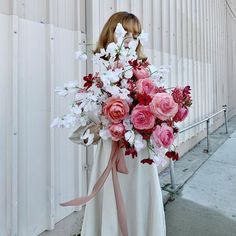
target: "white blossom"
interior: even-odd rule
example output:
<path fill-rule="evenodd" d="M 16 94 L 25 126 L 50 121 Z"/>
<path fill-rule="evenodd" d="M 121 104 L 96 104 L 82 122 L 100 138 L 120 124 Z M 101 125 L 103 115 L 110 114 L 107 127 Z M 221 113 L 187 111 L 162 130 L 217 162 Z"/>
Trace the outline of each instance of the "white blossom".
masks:
<path fill-rule="evenodd" d="M 144 47 L 148 41 L 148 33 L 147 33 L 142 30 L 141 34 L 140 34 L 137 38 Z"/>
<path fill-rule="evenodd" d="M 75 52 L 75 58 L 78 60 L 84 61 L 87 60 L 87 56 L 84 52 L 80 51 L 76 51 L 78 52 Z"/>
<path fill-rule="evenodd" d="M 81 137 L 82 140 L 86 140 L 87 138 L 87 143 L 86 144 L 87 146 L 92 144 L 94 139 L 94 133 L 90 133 L 90 129 L 87 129 L 85 133 L 85 135 L 84 133 Z"/>
<path fill-rule="evenodd" d="M 105 128 L 101 129 L 99 132 L 99 136 L 103 139 L 106 140 L 111 137 L 111 135 L 108 129 L 103 129 Z"/>
<path fill-rule="evenodd" d="M 126 132 L 125 135 L 125 140 L 131 144 L 129 145 L 133 145 L 135 139 L 135 135 L 133 130 L 130 130 Z"/>
<path fill-rule="evenodd" d="M 134 144 L 135 148 L 137 151 L 138 152 L 143 149 L 147 146 L 147 144 L 146 140 L 142 139 L 144 138 L 139 134 L 136 134 L 135 137 Z"/>
<path fill-rule="evenodd" d="M 125 36 L 127 32 L 123 27 L 121 23 L 118 23 L 115 30 L 115 34 L 117 38 L 118 41 L 123 40 L 123 39 Z"/>

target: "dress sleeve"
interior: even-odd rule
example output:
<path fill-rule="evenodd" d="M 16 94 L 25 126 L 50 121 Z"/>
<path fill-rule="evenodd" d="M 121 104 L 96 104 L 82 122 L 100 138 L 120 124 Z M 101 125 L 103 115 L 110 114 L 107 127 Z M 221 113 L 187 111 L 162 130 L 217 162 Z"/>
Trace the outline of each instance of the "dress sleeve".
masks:
<path fill-rule="evenodd" d="M 84 145 L 89 146 L 87 145 L 86 144 L 85 140 L 81 139 L 81 136 L 84 135 L 87 130 L 88 129 L 89 129 L 96 125 L 96 124 L 92 122 L 92 123 L 89 124 L 85 126 L 81 127 L 77 127 L 69 134 L 68 138 L 73 142 L 77 144 L 81 144 Z M 99 141 L 100 137 L 98 134 L 94 133 L 95 134 L 93 143 L 91 144 L 95 144 Z"/>

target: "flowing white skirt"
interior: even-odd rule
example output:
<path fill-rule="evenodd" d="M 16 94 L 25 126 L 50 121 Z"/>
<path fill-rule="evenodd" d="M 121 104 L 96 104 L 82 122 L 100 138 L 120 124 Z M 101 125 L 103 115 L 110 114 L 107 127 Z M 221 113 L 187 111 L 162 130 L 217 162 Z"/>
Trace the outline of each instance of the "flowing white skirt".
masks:
<path fill-rule="evenodd" d="M 130 157 L 126 157 L 126 161 L 129 172 L 128 175 L 120 173 L 118 175 L 126 211 L 129 236 L 166 236 L 166 231 L 164 209 L 162 200 L 162 196 L 157 168 L 153 163 L 153 165 L 143 164 L 139 162 L 144 158 L 147 158 L 148 153 L 146 149 L 138 153 L 138 157 L 134 159 Z M 117 214 L 116 204 L 112 180 L 112 174 L 111 172 L 103 187 L 93 200 L 87 203 L 83 223 L 81 235 L 84 236 L 122 236 L 120 231 Z M 109 160 L 111 148 L 111 140 L 106 141 L 99 141 L 93 165 L 89 187 L 89 193 L 91 192 L 94 185 L 105 169 Z"/>

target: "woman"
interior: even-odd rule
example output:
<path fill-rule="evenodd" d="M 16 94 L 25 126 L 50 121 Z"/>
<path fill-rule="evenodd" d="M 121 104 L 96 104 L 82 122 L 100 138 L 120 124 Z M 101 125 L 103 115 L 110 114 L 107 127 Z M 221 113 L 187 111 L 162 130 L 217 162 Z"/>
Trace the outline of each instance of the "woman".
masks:
<path fill-rule="evenodd" d="M 144 165 L 139 162 L 148 156 L 148 150 L 144 150 L 139 152 L 137 158 L 126 157 L 126 160 L 129 174 L 118 173 L 118 177 L 124 202 L 127 220 L 129 236 L 166 236 L 165 223 L 165 218 L 157 168 L 155 165 Z M 103 187 L 92 200 L 88 202 L 86 206 L 81 236 L 117 236 L 121 235 L 120 226 L 118 220 L 116 203 L 111 175 L 109 175 Z M 109 18 L 100 35 L 98 43 L 95 52 L 99 52 L 102 48 L 106 48 L 108 44 L 116 40 L 114 33 L 116 27 L 118 23 L 122 24 L 128 35 L 126 43 L 133 39 L 136 40 L 136 38 L 141 32 L 141 25 L 139 19 L 133 14 L 125 12 L 119 12 L 114 14 Z M 104 141 L 99 139 L 91 175 L 89 190 L 89 194 L 92 190 L 94 185 L 103 172 L 106 167 L 110 157 L 112 142 L 111 140 Z M 140 42 L 138 43 L 136 51 L 140 60 L 146 57 L 142 54 Z M 96 127 L 90 127 L 90 131 L 96 132 Z M 71 140 L 75 141 L 72 136 Z"/>

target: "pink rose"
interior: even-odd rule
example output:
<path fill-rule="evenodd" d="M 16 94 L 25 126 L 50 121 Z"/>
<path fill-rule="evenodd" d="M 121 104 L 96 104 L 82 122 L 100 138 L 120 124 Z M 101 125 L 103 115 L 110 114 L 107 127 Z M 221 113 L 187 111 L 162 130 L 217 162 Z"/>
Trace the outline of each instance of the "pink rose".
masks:
<path fill-rule="evenodd" d="M 108 128 L 112 137 L 112 140 L 117 141 L 123 138 L 125 133 L 125 128 L 123 124 L 121 123 L 117 124 L 113 124 L 109 125 L 109 127 Z"/>
<path fill-rule="evenodd" d="M 125 100 L 111 97 L 107 99 L 103 108 L 103 112 L 106 117 L 111 121 L 114 123 L 120 123 L 123 119 L 127 117 L 129 113 L 129 106 L 127 102 Z"/>
<path fill-rule="evenodd" d="M 141 66 L 142 67 L 133 68 L 133 73 L 136 78 L 136 79 L 140 80 L 138 79 L 144 79 L 149 77 L 150 75 L 150 73 L 145 67 Z"/>
<path fill-rule="evenodd" d="M 178 104 L 175 102 L 174 101 L 172 96 L 167 93 L 158 93 L 156 94 L 155 94 L 151 103 L 150 102 L 150 106 L 154 115 L 158 118 L 163 121 L 170 119 L 172 117 L 174 117 L 178 110 Z"/>
<path fill-rule="evenodd" d="M 146 129 L 150 129 L 154 127 L 155 122 L 155 118 L 152 113 L 149 106 L 141 105 L 136 105 L 133 110 L 131 114 L 131 121 L 136 129 L 142 130 Z"/>
<path fill-rule="evenodd" d="M 166 148 L 167 148 L 174 142 L 174 138 L 173 129 L 169 126 L 167 124 L 163 123 L 161 126 L 159 125 L 156 126 L 155 130 L 154 130 L 152 135 L 155 142 L 158 146 L 162 146 Z"/>
<path fill-rule="evenodd" d="M 189 112 L 189 111 L 186 107 L 182 107 L 182 105 L 179 105 L 178 111 L 174 117 L 173 120 L 176 122 L 180 122 L 184 120 L 187 116 Z"/>
<path fill-rule="evenodd" d="M 151 95 L 155 94 L 156 88 L 152 80 L 147 78 L 139 80 L 138 80 L 136 84 L 137 92 L 142 94 L 145 93 L 149 95 Z"/>

